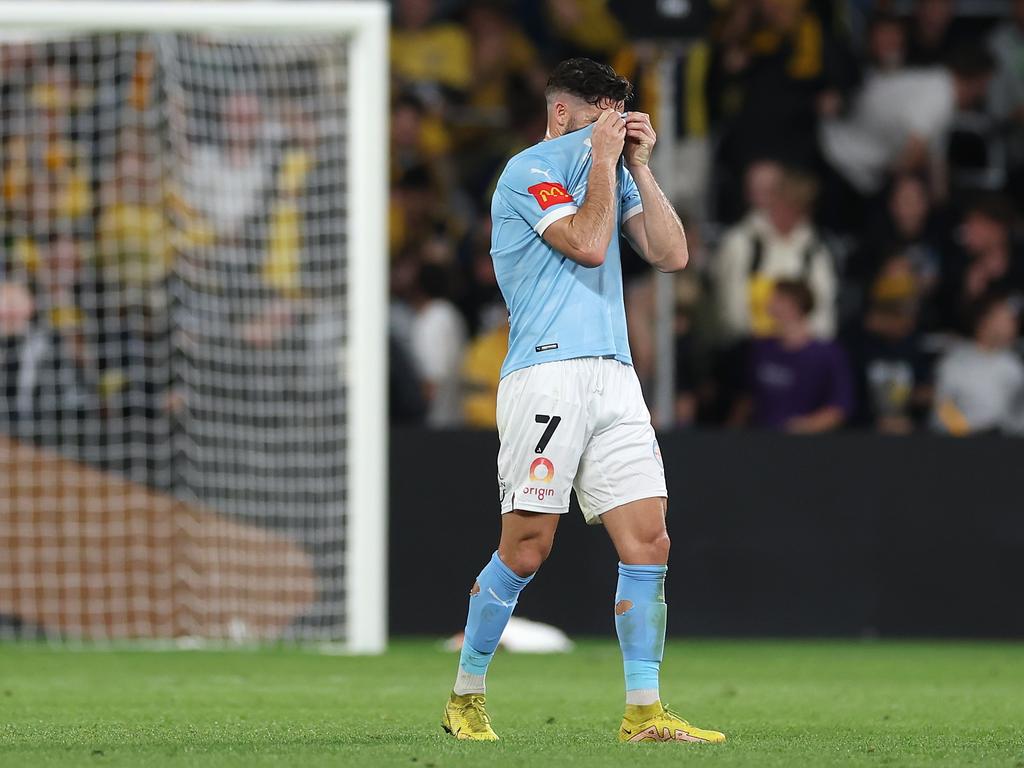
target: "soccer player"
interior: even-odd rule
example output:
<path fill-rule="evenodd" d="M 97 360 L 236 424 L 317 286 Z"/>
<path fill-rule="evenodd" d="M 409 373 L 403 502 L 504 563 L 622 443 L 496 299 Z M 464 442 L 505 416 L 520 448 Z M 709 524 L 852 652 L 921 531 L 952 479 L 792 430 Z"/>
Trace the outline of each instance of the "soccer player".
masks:
<path fill-rule="evenodd" d="M 511 158 L 499 179 L 492 203 L 492 255 L 498 282 L 510 312 L 509 350 L 501 372 L 496 413 L 500 442 L 498 476 L 502 523 L 499 546 L 472 586 L 464 641 L 455 685 L 442 717 L 442 727 L 458 739 L 497 740 L 485 708 L 485 674 L 520 593 L 549 554 L 560 515 L 567 512 L 572 488 L 588 523 L 605 525 L 620 558 L 614 618 L 625 667 L 626 707 L 619 734 L 620 741 L 723 742 L 724 734 L 695 727 L 662 705 L 659 694 L 659 670 L 664 648 L 666 613 L 664 586 L 670 544 L 665 525 L 667 493 L 660 451 L 628 349 L 618 238 L 622 230 L 640 254 L 659 271 L 675 272 L 687 265 L 687 248 L 683 226 L 648 166 L 656 136 L 647 114 L 623 111 L 633 92 L 630 83 L 607 66 L 579 57 L 557 65 L 546 87 L 547 133 L 545 140 Z"/>

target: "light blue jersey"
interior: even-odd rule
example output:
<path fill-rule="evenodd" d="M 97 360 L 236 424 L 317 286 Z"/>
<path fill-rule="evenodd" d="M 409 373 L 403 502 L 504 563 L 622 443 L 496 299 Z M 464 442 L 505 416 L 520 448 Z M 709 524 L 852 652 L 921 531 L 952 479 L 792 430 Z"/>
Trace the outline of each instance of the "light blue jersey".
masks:
<path fill-rule="evenodd" d="M 587 268 L 560 254 L 541 237 L 551 223 L 576 212 L 585 198 L 591 163 L 590 150 L 592 126 L 540 143 L 512 157 L 500 177 L 492 201 L 492 256 L 497 280 L 510 314 L 509 348 L 500 376 L 535 364 L 574 358 L 611 356 L 624 363 L 631 364 L 627 334 L 618 233 L 623 222 L 642 211 L 641 197 L 629 172 L 620 164 L 618 174 L 619 213 L 614 234 L 601 267 Z"/>

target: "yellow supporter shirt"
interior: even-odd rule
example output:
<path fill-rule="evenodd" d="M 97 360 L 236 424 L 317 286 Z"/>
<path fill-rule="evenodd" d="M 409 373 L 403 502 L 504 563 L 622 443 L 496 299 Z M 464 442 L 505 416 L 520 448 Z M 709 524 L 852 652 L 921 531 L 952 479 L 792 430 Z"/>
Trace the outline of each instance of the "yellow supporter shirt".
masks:
<path fill-rule="evenodd" d="M 623 45 L 624 32 L 620 24 L 608 7 L 608 0 L 570 0 L 570 2 L 548 6 L 548 20 L 564 39 L 588 51 L 612 55 Z"/>
<path fill-rule="evenodd" d="M 415 82 L 435 82 L 456 90 L 464 90 L 470 83 L 472 72 L 472 52 L 470 42 L 464 28 L 454 24 L 440 24 L 417 30 L 394 29 L 391 36 L 391 63 L 392 73 L 400 78 Z"/>
<path fill-rule="evenodd" d="M 479 428 L 496 428 L 496 410 L 497 392 L 501 368 L 508 349 L 508 326 L 503 324 L 495 329 L 477 336 L 468 347 L 463 363 L 464 409 L 466 425 Z"/>
<path fill-rule="evenodd" d="M 125 281 L 133 285 L 147 284 L 158 281 L 166 275 L 171 265 L 172 253 L 167 224 L 161 207 L 150 204 L 119 202 L 106 206 L 102 212 L 98 224 L 99 258 L 104 267 L 116 268 Z"/>

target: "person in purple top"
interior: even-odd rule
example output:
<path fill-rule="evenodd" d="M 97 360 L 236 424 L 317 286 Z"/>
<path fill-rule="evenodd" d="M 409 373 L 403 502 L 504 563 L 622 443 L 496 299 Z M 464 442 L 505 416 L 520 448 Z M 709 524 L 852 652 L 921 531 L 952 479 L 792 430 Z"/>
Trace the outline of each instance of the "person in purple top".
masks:
<path fill-rule="evenodd" d="M 774 338 L 756 340 L 752 343 L 748 368 L 747 397 L 738 405 L 732 421 L 737 424 L 750 424 L 757 427 L 795 433 L 819 433 L 838 429 L 854 411 L 853 381 L 845 353 L 836 342 L 814 339 L 809 327 L 808 317 L 813 308 L 813 294 L 801 280 L 777 282 L 769 309 L 776 324 L 777 334 Z"/>

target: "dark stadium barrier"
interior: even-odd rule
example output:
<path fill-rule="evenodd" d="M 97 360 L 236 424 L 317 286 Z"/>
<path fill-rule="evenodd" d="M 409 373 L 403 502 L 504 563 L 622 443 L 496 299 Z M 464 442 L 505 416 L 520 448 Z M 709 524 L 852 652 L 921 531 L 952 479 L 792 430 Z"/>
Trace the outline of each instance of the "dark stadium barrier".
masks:
<path fill-rule="evenodd" d="M 889 438 L 860 433 L 802 439 L 773 434 L 673 433 L 660 437 L 669 484 L 669 529 L 673 542 L 667 589 L 672 635 L 1024 637 L 1024 441 L 991 437 L 959 440 L 928 436 Z M 468 588 L 496 545 L 499 526 L 495 472 L 496 435 L 484 432 L 401 429 L 391 432 L 390 625 L 394 634 L 451 634 L 463 628 Z M 575 507 L 560 525 L 552 556 L 519 601 L 518 615 L 555 624 L 572 634 L 611 634 L 616 555 L 602 528 L 585 526 Z"/>

